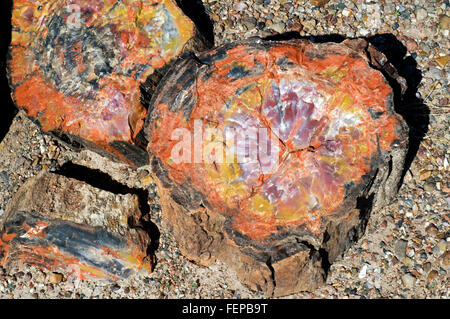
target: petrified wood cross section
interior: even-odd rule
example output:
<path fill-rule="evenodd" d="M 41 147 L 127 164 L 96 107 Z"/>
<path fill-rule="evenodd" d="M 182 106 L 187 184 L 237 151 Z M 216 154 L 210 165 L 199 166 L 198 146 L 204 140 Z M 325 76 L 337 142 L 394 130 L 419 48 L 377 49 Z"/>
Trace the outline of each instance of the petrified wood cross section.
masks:
<path fill-rule="evenodd" d="M 12 37 L 8 70 L 13 99 L 18 107 L 24 109 L 41 127 L 45 132 L 51 132 L 75 146 L 83 145 L 100 153 L 136 165 L 146 165 L 148 157 L 144 150 L 146 143 L 139 136 L 147 111 L 142 104 L 140 86 L 149 76 L 162 70 L 185 49 L 199 48 L 202 44 L 193 22 L 178 8 L 174 0 L 15 0 L 12 16 Z"/>
<path fill-rule="evenodd" d="M 183 251 L 188 257 L 207 265 L 219 259 L 228 263 L 251 288 L 276 295 L 285 295 L 301 290 L 312 289 L 323 282 L 328 263 L 336 259 L 362 231 L 365 218 L 370 211 L 388 202 L 397 191 L 407 147 L 407 128 L 402 118 L 394 112 L 392 89 L 381 72 L 371 65 L 383 65 L 391 67 L 386 72 L 396 76 L 395 70 L 383 60 L 383 56 L 363 40 L 319 44 L 297 40 L 278 42 L 254 40 L 222 46 L 193 58 L 182 58 L 162 82 L 150 105 L 145 129 L 152 168 L 159 181 L 163 211 Z"/>

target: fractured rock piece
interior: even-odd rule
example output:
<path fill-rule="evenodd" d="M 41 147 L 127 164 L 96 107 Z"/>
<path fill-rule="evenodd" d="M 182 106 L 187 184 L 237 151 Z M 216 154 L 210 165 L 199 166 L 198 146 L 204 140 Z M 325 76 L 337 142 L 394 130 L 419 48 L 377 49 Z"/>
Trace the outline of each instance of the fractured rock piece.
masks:
<path fill-rule="evenodd" d="M 163 214 L 170 224 L 184 254 L 190 258 L 207 265 L 219 258 L 237 270 L 239 276 L 250 288 L 278 296 L 314 288 L 323 283 L 328 265 L 339 257 L 362 232 L 369 213 L 383 206 L 395 196 L 400 179 L 407 148 L 407 126 L 401 117 L 394 112 L 393 90 L 376 66 L 382 67 L 385 72 L 404 83 L 382 54 L 363 40 L 348 40 L 342 43 L 314 43 L 298 40 L 279 42 L 253 40 L 223 46 L 193 58 L 180 59 L 163 81 L 150 106 L 145 128 L 153 173 L 158 177 Z"/>
<path fill-rule="evenodd" d="M 184 50 L 203 45 L 193 23 L 177 6 L 174 0 L 147 1 L 125 0 L 15 0 L 12 16 L 13 27 L 8 72 L 13 99 L 18 107 L 26 110 L 29 116 L 37 121 L 45 132 L 51 132 L 77 148 L 83 145 L 102 154 L 139 166 L 148 164 L 148 156 L 144 150 L 146 142 L 139 135 L 147 112 L 142 103 L 140 86 L 153 74 L 157 77 L 149 82 L 157 82 L 159 74 Z"/>
<path fill-rule="evenodd" d="M 24 264 L 31 264 L 53 272 L 63 270 L 77 274 L 81 277 L 105 277 L 114 279 L 127 277 L 138 272 L 151 272 L 152 260 L 148 253 L 150 238 L 140 223 L 142 213 L 139 208 L 139 198 L 133 194 L 118 195 L 97 189 L 80 181 L 51 173 L 43 173 L 25 183 L 11 200 L 0 224 L 0 264 L 4 267 L 18 267 Z"/>

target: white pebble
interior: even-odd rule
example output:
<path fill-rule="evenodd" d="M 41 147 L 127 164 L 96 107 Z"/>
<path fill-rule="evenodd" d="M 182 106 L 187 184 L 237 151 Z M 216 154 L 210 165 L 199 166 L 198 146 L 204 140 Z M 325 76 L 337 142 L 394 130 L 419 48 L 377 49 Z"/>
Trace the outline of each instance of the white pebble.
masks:
<path fill-rule="evenodd" d="M 361 29 L 359 30 L 362 37 L 363 36 L 367 36 L 370 32 L 369 30 L 365 29 Z"/>
<path fill-rule="evenodd" d="M 426 10 L 422 8 L 423 9 L 419 9 L 416 13 L 416 17 L 418 21 L 419 20 L 420 21 L 425 19 L 428 15 Z"/>
<path fill-rule="evenodd" d="M 342 12 L 342 14 L 346 17 L 350 16 L 352 13 L 352 11 L 348 9 L 344 9 Z"/>
<path fill-rule="evenodd" d="M 366 266 L 365 264 L 359 273 L 358 278 L 361 279 L 365 278 L 366 277 L 367 269 L 367 265 Z"/>

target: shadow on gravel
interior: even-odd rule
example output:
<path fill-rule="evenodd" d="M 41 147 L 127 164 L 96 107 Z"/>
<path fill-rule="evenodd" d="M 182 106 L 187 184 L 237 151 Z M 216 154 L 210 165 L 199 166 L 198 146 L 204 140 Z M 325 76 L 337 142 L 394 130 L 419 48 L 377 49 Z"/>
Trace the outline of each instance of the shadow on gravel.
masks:
<path fill-rule="evenodd" d="M 405 120 L 409 128 L 409 147 L 399 189 L 402 184 L 404 176 L 409 169 L 418 151 L 420 144 L 427 133 L 430 122 L 430 110 L 424 103 L 422 99 L 417 97 L 417 93 L 418 87 L 422 79 L 422 73 L 417 67 L 417 63 L 411 55 L 407 55 L 407 48 L 392 34 L 378 34 L 380 35 L 364 38 L 386 56 L 389 61 L 397 70 L 400 76 L 404 78 L 407 82 L 407 91 L 402 96 L 399 84 L 393 79 L 387 78 L 394 91 L 394 99 L 395 109 Z M 282 34 L 266 37 L 265 40 L 275 40 L 304 39 L 319 43 L 330 42 L 341 42 L 346 39 L 343 35 L 335 34 L 302 37 L 298 32 L 290 32 Z"/>
<path fill-rule="evenodd" d="M 394 89 L 395 97 L 395 109 L 404 119 L 409 127 L 409 147 L 401 182 L 409 169 L 418 151 L 420 144 L 428 131 L 428 127 L 430 123 L 430 110 L 424 103 L 423 99 L 417 97 L 417 93 L 418 87 L 422 79 L 422 73 L 417 67 L 417 63 L 412 56 L 406 56 L 407 50 L 405 46 L 392 34 L 381 34 L 366 39 L 387 57 L 397 70 L 399 74 L 407 81 L 408 88 L 403 96 L 400 93 L 400 89 L 397 83 L 391 83 Z"/>
<path fill-rule="evenodd" d="M 3 140 L 9 129 L 17 111 L 10 95 L 10 91 L 6 71 L 6 60 L 8 52 L 8 48 L 11 40 L 11 22 L 12 0 L 2 0 L 0 3 L 0 17 L 1 21 L 0 36 L 0 101 L 1 108 L 0 117 L 0 142 Z"/>

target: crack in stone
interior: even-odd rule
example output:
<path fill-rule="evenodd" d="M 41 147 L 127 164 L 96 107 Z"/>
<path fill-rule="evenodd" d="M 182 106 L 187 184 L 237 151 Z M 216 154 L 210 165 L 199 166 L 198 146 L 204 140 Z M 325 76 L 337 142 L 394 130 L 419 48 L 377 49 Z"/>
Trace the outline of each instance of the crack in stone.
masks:
<path fill-rule="evenodd" d="M 272 292 L 270 297 L 274 297 L 273 296 L 275 292 L 276 286 L 276 282 L 275 271 L 272 264 L 272 257 L 269 257 L 267 261 L 266 260 L 266 264 L 271 273 L 271 278 L 274 288 Z"/>

